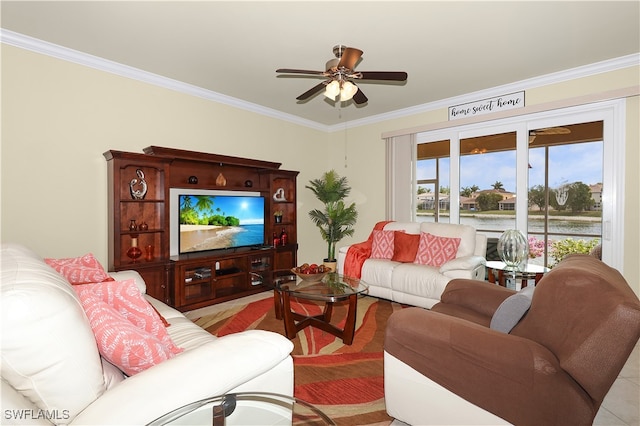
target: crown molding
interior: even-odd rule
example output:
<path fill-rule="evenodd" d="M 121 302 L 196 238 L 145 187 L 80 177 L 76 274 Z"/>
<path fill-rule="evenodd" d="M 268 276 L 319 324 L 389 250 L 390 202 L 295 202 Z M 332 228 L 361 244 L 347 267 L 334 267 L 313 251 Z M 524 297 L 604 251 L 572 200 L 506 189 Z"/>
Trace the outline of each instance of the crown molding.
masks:
<path fill-rule="evenodd" d="M 603 73 L 640 65 L 640 53 L 629 55 L 558 72 L 532 78 L 508 84 L 461 95 L 394 111 L 347 122 L 346 128 L 356 127 L 428 112 L 439 109 L 483 99 L 490 98 L 508 93 L 526 90 Z M 329 127 L 329 132 L 345 130 L 345 124 L 338 124 Z"/>
<path fill-rule="evenodd" d="M 168 89 L 248 111 L 322 131 L 327 131 L 327 126 L 314 121 L 301 118 L 294 115 L 285 113 L 253 103 L 245 101 L 186 83 L 115 62 L 54 44 L 4 29 L 0 29 L 0 38 L 2 43 L 81 65 Z"/>
<path fill-rule="evenodd" d="M 634 54 L 528 79 L 467 94 L 410 107 L 330 126 L 282 112 L 253 103 L 245 101 L 152 73 L 54 44 L 18 33 L 0 28 L 0 39 L 2 43 L 60 59 L 179 92 L 295 124 L 330 133 L 352 128 L 410 116 L 480 99 L 489 98 L 506 93 L 525 90 L 556 83 L 640 65 L 640 53 Z"/>

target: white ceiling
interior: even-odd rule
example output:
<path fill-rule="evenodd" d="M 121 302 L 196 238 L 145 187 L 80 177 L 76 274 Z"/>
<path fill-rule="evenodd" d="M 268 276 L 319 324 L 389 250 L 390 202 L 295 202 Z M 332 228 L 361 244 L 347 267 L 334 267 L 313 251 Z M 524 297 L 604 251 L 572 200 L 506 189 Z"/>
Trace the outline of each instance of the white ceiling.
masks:
<path fill-rule="evenodd" d="M 337 2 L 315 1 L 232 1 L 140 1 L 66 2 L 2 1 L 1 18 L 2 28 L 169 78 L 328 126 L 391 112 L 640 52 L 640 2 L 548 1 L 516 2 L 452 1 L 347 1 Z M 325 62 L 333 58 L 332 48 L 336 43 L 363 49 L 364 54 L 356 69 L 362 71 L 407 71 L 409 78 L 405 84 L 357 83 L 370 100 L 363 105 L 333 103 L 320 94 L 305 102 L 296 101 L 296 97 L 321 81 L 317 78 L 275 75 L 276 68 L 324 69 Z"/>

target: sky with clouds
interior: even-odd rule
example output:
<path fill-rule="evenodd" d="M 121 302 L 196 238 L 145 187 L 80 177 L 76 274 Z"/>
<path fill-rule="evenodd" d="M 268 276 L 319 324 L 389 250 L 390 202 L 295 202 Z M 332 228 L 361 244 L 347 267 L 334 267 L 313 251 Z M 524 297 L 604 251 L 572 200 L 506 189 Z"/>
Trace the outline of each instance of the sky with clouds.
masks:
<path fill-rule="evenodd" d="M 564 183 L 571 183 L 580 181 L 588 185 L 602 183 L 603 163 L 602 142 L 590 142 L 566 145 L 552 146 L 549 150 L 549 183 L 552 188 L 557 187 Z M 481 189 L 493 189 L 492 185 L 497 181 L 501 182 L 506 191 L 515 192 L 516 186 L 516 151 L 507 151 L 464 156 L 461 159 L 461 172 L 460 181 L 461 187 L 469 187 L 476 184 Z M 544 185 L 545 179 L 545 148 L 534 148 L 529 150 L 529 188 L 536 185 Z M 418 179 L 427 179 L 435 177 L 435 161 L 431 160 L 418 161 L 417 172 Z M 441 160 L 440 167 L 441 186 L 446 187 L 450 186 L 449 167 L 449 158 Z"/>

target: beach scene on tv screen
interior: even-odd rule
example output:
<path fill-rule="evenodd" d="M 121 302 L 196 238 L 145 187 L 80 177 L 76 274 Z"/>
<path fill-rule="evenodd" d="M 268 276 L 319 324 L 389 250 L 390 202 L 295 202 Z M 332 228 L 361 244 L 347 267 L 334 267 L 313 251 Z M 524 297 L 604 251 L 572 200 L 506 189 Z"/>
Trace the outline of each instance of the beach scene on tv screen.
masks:
<path fill-rule="evenodd" d="M 264 199 L 260 197 L 240 196 L 185 195 L 179 195 L 180 252 L 184 253 L 220 249 L 264 244 Z"/>

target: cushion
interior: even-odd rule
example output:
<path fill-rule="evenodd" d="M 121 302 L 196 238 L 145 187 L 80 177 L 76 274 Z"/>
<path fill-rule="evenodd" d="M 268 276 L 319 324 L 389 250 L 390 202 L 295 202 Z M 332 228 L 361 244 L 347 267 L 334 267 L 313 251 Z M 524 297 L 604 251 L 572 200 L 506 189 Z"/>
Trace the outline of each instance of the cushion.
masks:
<path fill-rule="evenodd" d="M 52 267 L 69 281 L 72 285 L 101 282 L 113 279 L 104 271 L 102 266 L 92 254 L 88 253 L 81 257 L 57 259 L 48 258 L 44 259 L 46 263 Z"/>
<path fill-rule="evenodd" d="M 119 368 L 126 374 L 130 376 L 136 374 L 175 356 L 173 352 L 155 336 L 138 327 L 121 315 L 116 309 L 105 302 L 87 286 L 80 286 L 75 289 L 80 298 L 94 334 L 100 353 L 105 359 Z"/>
<path fill-rule="evenodd" d="M 469 225 L 435 222 L 420 222 L 420 232 L 427 233 L 441 237 L 454 238 L 461 238 L 456 257 L 460 257 L 474 255 L 476 248 L 476 232 L 475 228 Z"/>
<path fill-rule="evenodd" d="M 501 332 L 508 333 L 514 328 L 530 308 L 535 286 L 527 286 L 515 294 L 514 294 L 503 301 L 495 312 L 491 320 L 490 328 Z"/>
<path fill-rule="evenodd" d="M 412 234 L 396 231 L 396 234 L 394 238 L 394 250 L 392 260 L 405 263 L 414 262 L 417 254 L 419 244 L 420 236 L 419 234 Z"/>
<path fill-rule="evenodd" d="M 78 292 L 90 291 L 104 302 L 115 309 L 121 316 L 128 320 L 134 325 L 159 339 L 168 349 L 175 354 L 180 353 L 181 349 L 177 348 L 171 339 L 167 331 L 162 318 L 154 307 L 144 298 L 134 280 L 131 278 L 121 282 L 116 281 L 90 284 L 83 285 L 77 288 Z"/>
<path fill-rule="evenodd" d="M 42 258 L 25 247 L 12 244 L 2 244 L 0 274 L 0 321 L 2 328 L 0 335 L 0 345 L 2 349 L 2 381 L 8 384 L 41 410 L 65 410 L 69 417 L 64 422 L 69 422 L 105 391 L 100 355 L 91 328 L 78 298 L 67 280 L 44 262 Z"/>
<path fill-rule="evenodd" d="M 382 259 L 392 259 L 394 252 L 394 237 L 395 231 L 373 230 L 373 236 L 371 258 Z"/>
<path fill-rule="evenodd" d="M 460 242 L 460 238 L 451 238 L 435 236 L 429 233 L 421 233 L 417 254 L 414 263 L 439 267 L 448 261 L 454 259 L 456 256 Z"/>

